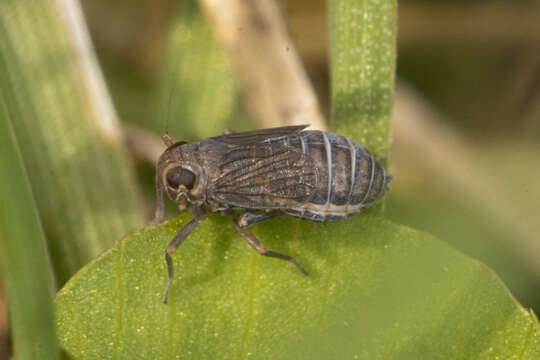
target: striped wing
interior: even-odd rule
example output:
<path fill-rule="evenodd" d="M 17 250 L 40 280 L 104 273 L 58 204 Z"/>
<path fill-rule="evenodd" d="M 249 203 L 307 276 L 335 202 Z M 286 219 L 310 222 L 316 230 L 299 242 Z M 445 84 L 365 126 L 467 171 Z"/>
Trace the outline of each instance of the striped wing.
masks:
<path fill-rule="evenodd" d="M 279 141 L 263 142 L 234 147 L 223 156 L 220 168 L 220 176 L 212 185 L 213 196 L 220 202 L 243 208 L 264 209 L 288 208 L 292 206 L 298 206 L 309 201 L 318 186 L 319 171 L 311 158 L 300 151 Z"/>
<path fill-rule="evenodd" d="M 223 135 L 211 138 L 212 139 L 221 142 L 234 145 L 246 145 L 270 140 L 274 140 L 298 133 L 310 125 L 302 125 L 298 126 L 291 126 L 271 128 L 252 131 Z"/>

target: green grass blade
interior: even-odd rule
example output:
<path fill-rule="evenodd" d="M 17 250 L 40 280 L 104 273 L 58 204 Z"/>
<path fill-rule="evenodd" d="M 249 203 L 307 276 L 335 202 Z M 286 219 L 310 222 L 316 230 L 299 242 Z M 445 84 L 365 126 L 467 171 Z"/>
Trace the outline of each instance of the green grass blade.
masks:
<path fill-rule="evenodd" d="M 213 34 L 212 28 L 202 13 L 196 0 L 187 0 L 175 3 L 168 38 L 164 69 L 160 80 L 150 91 L 132 78 L 122 76 L 122 72 L 111 67 L 109 74 L 112 92 L 123 120 L 160 134 L 168 131 L 174 139 L 195 141 L 219 134 L 226 129 L 240 130 L 245 127 L 246 120 L 238 117 L 237 92 L 232 69 L 225 53 Z M 126 3 L 126 10 L 133 5 Z"/>
<path fill-rule="evenodd" d="M 55 335 L 55 329 L 52 308 L 52 300 L 54 292 L 54 285 L 45 242 L 36 206 L 11 124 L 12 120 L 8 114 L 0 92 L 0 168 L 2 172 L 0 183 L 0 258 L 8 299 L 10 322 L 15 359 L 59 359 L 59 350 Z"/>
<path fill-rule="evenodd" d="M 141 206 L 128 159 L 122 147 L 117 124 L 92 53 L 85 36 L 84 23 L 78 15 L 78 1 L 25 1 L 7 0 L 0 3 L 0 87 L 13 127 L 46 235 L 57 280 L 61 285 L 80 267 L 111 246 L 118 239 L 142 224 Z"/>
<path fill-rule="evenodd" d="M 355 141 L 367 147 L 379 159 L 386 163 L 389 149 L 389 128 L 395 72 L 396 46 L 396 15 L 397 7 L 396 0 L 328 0 L 330 33 L 332 113 L 331 125 L 336 133 L 345 134 Z"/>
<path fill-rule="evenodd" d="M 164 85 L 162 99 L 167 101 L 163 104 L 164 113 L 173 114 L 169 117 L 168 125 L 172 134 L 182 135 L 185 139 L 198 140 L 219 134 L 229 126 L 234 126 L 231 122 L 236 110 L 236 102 L 237 92 L 231 66 L 223 49 L 215 37 L 211 27 L 195 0 L 189 0 L 179 3 L 177 14 L 174 19 L 169 42 L 168 68 Z M 172 102 L 168 102 L 170 96 L 174 97 Z"/>
<path fill-rule="evenodd" d="M 214 215 L 182 245 L 174 256 L 177 277 L 168 304 L 161 301 L 167 281 L 164 250 L 168 242 L 187 220 L 186 216 L 133 235 L 77 274 L 58 295 L 56 301 L 58 327 L 61 345 L 74 359 L 110 357 L 168 359 L 174 358 L 213 359 L 477 359 L 510 358 L 523 354 L 521 359 L 536 359 L 540 354 L 540 328 L 536 317 L 521 307 L 490 269 L 452 249 L 432 236 L 373 216 L 366 215 L 324 225 L 287 218 L 255 226 L 254 232 L 268 248 L 295 256 L 311 274 L 306 278 L 291 264 L 257 255 L 239 235 L 229 219 Z"/>

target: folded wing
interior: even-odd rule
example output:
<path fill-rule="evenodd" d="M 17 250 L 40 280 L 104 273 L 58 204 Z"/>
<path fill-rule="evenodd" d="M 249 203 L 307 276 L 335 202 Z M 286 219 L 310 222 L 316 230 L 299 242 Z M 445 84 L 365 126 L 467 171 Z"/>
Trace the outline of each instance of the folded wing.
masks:
<path fill-rule="evenodd" d="M 221 202 L 244 208 L 273 209 L 294 207 L 308 202 L 318 188 L 318 170 L 312 159 L 304 154 L 300 150 L 288 145 L 286 139 L 271 141 L 267 139 L 259 142 L 253 142 L 232 147 L 221 158 L 220 175 L 211 186 L 214 197 Z"/>
<path fill-rule="evenodd" d="M 245 132 L 228 134 L 210 138 L 212 139 L 221 142 L 234 145 L 244 145 L 279 139 L 299 132 L 309 125 L 301 125 L 299 126 L 291 126 L 271 128 Z"/>

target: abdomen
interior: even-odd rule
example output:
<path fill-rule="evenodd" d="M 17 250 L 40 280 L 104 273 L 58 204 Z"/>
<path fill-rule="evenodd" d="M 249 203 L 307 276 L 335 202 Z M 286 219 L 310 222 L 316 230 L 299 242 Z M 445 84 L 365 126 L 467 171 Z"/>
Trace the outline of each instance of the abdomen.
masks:
<path fill-rule="evenodd" d="M 382 197 L 387 189 L 387 184 L 390 178 L 386 176 L 385 170 L 378 160 L 366 149 L 343 136 L 317 131 L 304 131 L 297 136 L 289 138 L 287 142 L 312 158 L 319 169 L 319 186 L 309 201 L 298 207 L 283 210 L 286 214 L 314 221 L 336 221 L 354 214 L 371 205 Z"/>

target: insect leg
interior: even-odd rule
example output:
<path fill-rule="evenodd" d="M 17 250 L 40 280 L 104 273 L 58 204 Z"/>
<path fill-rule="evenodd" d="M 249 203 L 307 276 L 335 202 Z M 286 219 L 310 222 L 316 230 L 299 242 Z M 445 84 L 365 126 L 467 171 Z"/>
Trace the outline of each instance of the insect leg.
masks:
<path fill-rule="evenodd" d="M 245 212 L 234 220 L 238 226 L 247 228 L 251 226 L 265 221 L 282 215 L 282 213 L 275 211 L 260 213 L 246 212 Z"/>
<path fill-rule="evenodd" d="M 278 213 L 264 213 L 260 214 L 247 212 L 235 220 L 235 224 L 238 230 L 246 240 L 251 247 L 261 255 L 281 259 L 293 263 L 304 275 L 308 275 L 307 271 L 304 269 L 294 257 L 284 254 L 266 249 L 265 247 L 248 228 L 250 226 L 264 221 L 279 215 Z"/>
<path fill-rule="evenodd" d="M 165 258 L 167 263 L 168 275 L 168 283 L 163 302 L 167 304 L 169 293 L 171 289 L 174 276 L 174 268 L 172 258 L 171 256 L 188 236 L 199 226 L 203 223 L 207 216 L 206 212 L 199 208 L 195 208 L 194 218 L 183 227 L 177 234 L 169 244 L 166 249 L 165 254 Z"/>
<path fill-rule="evenodd" d="M 218 214 L 222 216 L 232 216 L 234 215 L 234 211 L 230 209 L 225 209 L 227 210 L 220 210 L 216 212 Z"/>
<path fill-rule="evenodd" d="M 159 174 L 157 170 L 155 179 L 156 185 L 156 204 L 157 202 L 154 219 L 150 223 L 151 225 L 155 225 L 163 221 L 164 215 L 164 206 L 163 193 L 164 187 L 159 178 Z"/>

